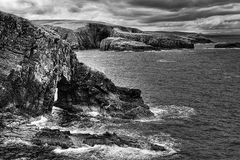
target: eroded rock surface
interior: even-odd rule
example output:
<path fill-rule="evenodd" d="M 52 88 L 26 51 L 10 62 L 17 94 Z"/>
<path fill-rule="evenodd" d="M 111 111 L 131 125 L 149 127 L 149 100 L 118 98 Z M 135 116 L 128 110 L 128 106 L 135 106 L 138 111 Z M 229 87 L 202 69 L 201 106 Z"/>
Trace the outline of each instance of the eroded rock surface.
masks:
<path fill-rule="evenodd" d="M 82 111 L 82 106 L 88 106 L 102 114 L 106 114 L 113 117 L 126 118 L 139 118 L 135 111 L 131 112 L 132 109 L 140 107 L 145 116 L 150 116 L 154 115 L 149 110 L 148 106 L 145 105 L 142 99 L 140 90 L 134 89 L 121 88 L 114 85 L 112 81 L 106 77 L 103 73 L 96 71 L 79 62 L 69 44 L 65 41 L 54 31 L 49 28 L 34 25 L 27 20 L 16 16 L 0 12 L 1 31 L 0 42 L 0 91 L 0 102 L 2 107 L 19 108 L 31 115 L 38 115 L 50 111 L 53 105 L 67 110 L 73 112 L 78 112 Z M 54 103 L 54 96 L 58 87 L 58 101 Z"/>
<path fill-rule="evenodd" d="M 44 26 L 48 28 L 55 31 L 56 32 L 61 36 L 61 38 L 68 41 L 73 49 L 78 49 L 82 50 L 87 49 L 96 49 L 100 47 L 100 44 L 102 40 L 106 38 L 111 36 L 114 28 L 117 28 L 124 31 L 128 32 L 139 33 L 143 32 L 139 30 L 134 28 L 120 26 L 107 24 L 91 23 L 84 23 L 73 29 L 65 28 L 57 25 L 51 24 L 53 25 L 46 25 Z"/>
<path fill-rule="evenodd" d="M 108 146 L 116 145 L 122 147 L 132 147 L 136 148 L 152 150 L 157 151 L 163 151 L 167 150 L 164 147 L 154 144 L 147 142 L 142 141 L 128 136 L 119 136 L 114 133 L 113 134 L 108 132 L 99 135 L 89 134 L 72 134 L 68 131 L 61 131 L 57 129 L 53 130 L 49 129 L 42 129 L 41 131 L 37 133 L 33 139 L 33 143 L 37 145 L 46 145 L 53 146 L 55 147 L 60 146 L 63 148 L 77 147 L 81 147 L 85 145 L 92 146 L 92 147 L 96 145 L 110 145 Z"/>
<path fill-rule="evenodd" d="M 189 48 L 194 48 L 194 44 L 190 41 L 187 39 L 183 39 L 176 36 L 168 37 L 170 36 L 164 36 L 160 34 L 140 33 L 135 33 L 125 32 L 118 29 L 114 29 L 112 36 L 115 37 L 120 37 L 131 40 L 136 41 L 142 42 L 148 45 L 151 45 L 155 50 L 166 49 L 170 49 Z"/>
<path fill-rule="evenodd" d="M 27 20 L 16 16 L 0 12 L 0 80 L 1 92 L 0 103 L 2 106 L 15 106 L 23 109 L 32 114 L 40 114 L 51 109 L 53 102 L 53 98 L 57 82 L 60 78 L 61 74 L 69 80 L 71 79 L 71 62 L 73 54 L 70 46 L 65 41 L 61 40 L 60 36 L 49 30 L 43 27 L 36 27 Z"/>
<path fill-rule="evenodd" d="M 108 44 L 109 40 L 104 40 L 105 38 L 112 37 L 118 37 L 126 39 L 125 41 L 115 41 L 119 44 L 114 45 L 119 47 L 116 49 L 127 50 L 131 49 L 135 51 L 135 47 L 144 46 L 144 48 L 149 48 L 148 44 L 156 50 L 167 49 L 194 48 L 194 43 L 209 43 L 213 42 L 202 35 L 193 33 L 161 32 L 144 32 L 140 30 L 133 28 L 120 26 L 97 22 L 92 22 L 70 21 L 57 21 L 51 20 L 53 21 L 34 21 L 35 23 L 43 25 L 59 33 L 62 38 L 68 41 L 71 45 L 73 49 L 95 49 L 100 48 L 106 50 L 107 48 L 111 49 Z M 104 41 L 100 47 L 100 44 L 103 39 Z M 66 25 L 70 23 L 72 25 Z M 147 46 L 143 45 L 146 44 Z"/>
<path fill-rule="evenodd" d="M 132 147 L 158 151 L 165 151 L 165 148 L 156 144 L 126 136 L 122 136 L 111 133 L 105 133 L 100 135 L 90 134 L 72 134 L 68 131 L 61 131 L 57 129 L 41 128 L 40 124 L 45 122 L 31 121 L 32 117 L 44 114 L 52 118 L 54 124 L 56 123 L 58 128 L 64 125 L 68 130 L 68 122 L 77 122 L 84 127 L 92 126 L 95 122 L 90 122 L 90 118 L 84 114 L 85 109 L 99 113 L 100 121 L 103 116 L 130 119 L 135 119 L 154 116 L 148 106 L 144 104 L 140 90 L 120 87 L 117 86 L 101 72 L 95 71 L 78 61 L 75 54 L 72 50 L 72 45 L 61 37 L 55 30 L 48 27 L 38 26 L 33 24 L 27 20 L 7 13 L 0 12 L 0 106 L 1 111 L 0 116 L 0 159 L 74 159 L 74 158 L 56 155 L 53 150 L 59 147 L 66 149 L 76 147 L 83 145 L 91 146 L 100 145 L 115 145 L 125 147 Z M 52 110 L 54 105 L 53 115 L 45 114 Z M 100 41 L 97 41 L 92 44 L 99 45 Z M 126 31 L 138 32 L 138 31 L 126 29 Z M 57 101 L 53 100 L 57 93 Z M 85 158 L 89 160 L 89 155 Z"/>
<path fill-rule="evenodd" d="M 124 51 L 142 51 L 151 50 L 155 49 L 153 47 L 142 42 L 130 40 L 122 38 L 116 37 L 109 37 L 107 38 L 102 40 L 100 46 L 100 50 L 106 51 L 107 50 Z"/>

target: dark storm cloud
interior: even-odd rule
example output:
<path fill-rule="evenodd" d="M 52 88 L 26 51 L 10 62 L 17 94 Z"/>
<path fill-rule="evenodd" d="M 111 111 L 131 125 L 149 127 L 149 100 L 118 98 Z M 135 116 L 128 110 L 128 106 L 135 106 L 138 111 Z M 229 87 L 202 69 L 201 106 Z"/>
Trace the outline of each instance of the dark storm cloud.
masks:
<path fill-rule="evenodd" d="M 141 27 L 141 29 L 149 30 L 162 30 L 195 31 L 204 32 L 207 30 L 215 30 L 230 31 L 239 27 L 240 29 L 240 0 L 0 0 L 0 10 L 14 14 L 31 19 L 74 19 L 85 20 L 104 21 L 109 23 L 113 23 L 121 25 Z"/>
<path fill-rule="evenodd" d="M 201 18 L 205 18 L 213 16 L 222 16 L 227 15 L 240 14 L 240 10 L 238 11 L 215 11 L 209 10 L 207 11 L 190 11 L 178 13 L 175 13 L 171 15 L 163 16 L 154 16 L 145 18 L 141 20 L 139 20 L 143 23 L 153 23 L 165 21 L 163 22 L 183 21 L 189 21 L 196 20 Z"/>
<path fill-rule="evenodd" d="M 19 0 L 17 1 L 18 3 L 23 5 L 24 4 L 29 6 L 30 7 L 36 7 L 36 4 L 34 2 L 26 0 Z"/>
<path fill-rule="evenodd" d="M 77 7 L 72 7 L 67 10 L 72 13 L 76 13 L 81 12 L 81 9 Z"/>
<path fill-rule="evenodd" d="M 184 8 L 197 8 L 214 6 L 228 4 L 235 3 L 239 3 L 239 0 L 129 0 L 127 3 L 130 5 L 134 6 L 143 7 L 154 8 L 161 9 L 165 10 L 176 11 L 180 10 Z"/>
<path fill-rule="evenodd" d="M 152 16 L 152 13 L 150 12 L 135 10 L 118 10 L 114 8 L 110 8 L 109 10 L 112 14 L 116 16 L 120 16 L 124 18 L 134 18 L 134 19 L 142 17 Z"/>
<path fill-rule="evenodd" d="M 36 9 L 32 11 L 32 14 L 41 15 L 47 14 L 53 11 L 50 9 L 44 8 L 46 9 Z"/>

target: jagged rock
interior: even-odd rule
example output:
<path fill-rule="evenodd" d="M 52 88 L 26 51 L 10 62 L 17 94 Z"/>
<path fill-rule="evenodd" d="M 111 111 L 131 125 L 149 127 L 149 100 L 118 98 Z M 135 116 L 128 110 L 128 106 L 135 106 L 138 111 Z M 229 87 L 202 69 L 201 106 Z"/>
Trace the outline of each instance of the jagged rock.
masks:
<path fill-rule="evenodd" d="M 32 141 L 34 144 L 39 145 L 44 145 L 46 144 L 50 146 L 59 146 L 63 148 L 69 148 L 74 146 L 73 142 L 72 142 L 70 137 L 69 136 L 71 135 L 69 131 L 60 131 L 57 129 L 53 130 L 49 129 L 45 128 L 47 129 L 42 129 L 41 131 L 36 134 Z"/>
<path fill-rule="evenodd" d="M 40 114 L 50 109 L 53 103 L 53 97 L 57 82 L 63 74 L 69 81 L 71 77 L 71 61 L 73 53 L 70 47 L 67 43 L 60 39 L 60 36 L 42 27 L 37 27 L 25 19 L 1 12 L 0 13 L 0 26 L 1 30 L 0 34 L 0 75 L 1 93 L 2 93 L 0 101 L 2 105 L 6 105 L 13 104 L 18 107 L 28 110 L 29 113 L 34 114 Z"/>
<path fill-rule="evenodd" d="M 215 45 L 215 48 L 240 48 L 240 42 L 235 42 L 237 43 L 220 43 Z"/>
<path fill-rule="evenodd" d="M 86 105 L 89 106 L 93 106 L 102 114 L 107 114 L 113 117 L 126 118 L 126 112 L 134 108 L 140 107 L 147 112 L 149 111 L 149 107 L 145 105 L 141 96 L 141 91 L 137 89 L 131 89 L 120 87 L 115 86 L 113 82 L 109 79 L 101 72 L 91 70 L 91 69 L 83 64 L 76 61 L 73 68 L 74 68 L 71 82 L 70 91 L 70 95 L 72 104 L 76 106 L 82 106 Z M 149 114 L 149 116 L 153 116 L 153 114 Z M 134 118 L 139 116 L 135 115 Z"/>
<path fill-rule="evenodd" d="M 81 112 L 81 105 L 93 106 L 103 113 L 113 116 L 121 112 L 122 118 L 126 117 L 124 113 L 134 108 L 140 107 L 147 112 L 151 113 L 144 103 L 140 95 L 140 91 L 136 90 L 118 87 L 101 72 L 95 71 L 78 61 L 75 54 L 71 49 L 70 45 L 65 41 L 54 31 L 49 28 L 34 25 L 27 20 L 16 16 L 0 12 L 0 29 L 1 27 L 0 38 L 0 100 L 2 107 L 7 106 L 14 106 L 31 115 L 38 115 L 50 111 L 53 105 L 64 109 L 70 112 Z M 58 100 L 54 103 L 54 96 L 58 87 Z M 88 27 L 95 29 L 97 28 L 93 24 Z M 140 117 L 136 115 L 130 115 L 133 117 Z"/>
<path fill-rule="evenodd" d="M 100 50 L 108 50 L 125 51 L 138 51 L 151 50 L 155 49 L 153 47 L 142 42 L 134 41 L 122 38 L 116 37 L 109 37 L 107 38 L 102 40 L 100 46 Z"/>
<path fill-rule="evenodd" d="M 60 146 L 63 148 L 78 147 L 85 145 L 93 146 L 98 145 L 109 145 L 107 146 L 116 145 L 122 147 L 132 147 L 136 148 L 152 150 L 157 151 L 165 151 L 166 149 L 162 146 L 145 141 L 134 138 L 127 136 L 119 136 L 115 133 L 111 134 L 112 133 L 107 132 L 103 134 L 72 134 L 68 131 L 62 131 L 55 129 L 56 130 L 46 129 L 42 129 L 41 131 L 36 134 L 32 141 L 35 144 L 40 146 L 42 145 L 46 145 L 55 147 Z"/>
<path fill-rule="evenodd" d="M 60 155 L 58 155 L 51 151 L 53 150 L 53 149 L 43 146 L 31 146 L 23 144 L 7 144 L 9 145 L 1 146 L 0 147 L 0 159 L 3 160 L 38 160 L 42 159 L 61 160 L 78 160 L 76 159 L 71 157 Z"/>

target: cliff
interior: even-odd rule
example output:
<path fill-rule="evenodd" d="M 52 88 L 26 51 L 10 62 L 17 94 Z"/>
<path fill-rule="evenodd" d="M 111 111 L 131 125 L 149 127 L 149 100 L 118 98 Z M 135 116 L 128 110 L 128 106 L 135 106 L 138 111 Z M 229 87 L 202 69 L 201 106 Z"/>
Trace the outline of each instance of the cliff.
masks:
<path fill-rule="evenodd" d="M 130 40 L 142 42 L 153 47 L 155 50 L 168 49 L 172 49 L 189 48 L 194 48 L 194 44 L 190 41 L 176 37 L 172 36 L 174 37 L 165 36 L 157 34 L 141 33 L 132 33 L 123 31 L 118 29 L 114 29 L 113 32 L 112 36 L 115 37 L 119 37 L 124 38 Z"/>
<path fill-rule="evenodd" d="M 27 20 L 16 16 L 0 12 L 0 79 L 0 84 L 1 88 L 0 95 L 1 95 L 0 100 L 1 107 L 7 106 L 25 109 L 32 114 L 40 114 L 49 110 L 53 103 L 53 99 L 57 82 L 60 78 L 61 74 L 69 80 L 71 79 L 71 61 L 74 55 L 69 45 L 65 41 L 61 40 L 60 36 L 49 30 L 43 27 L 38 27 L 34 25 Z"/>
<path fill-rule="evenodd" d="M 96 22 L 74 21 L 74 23 L 71 21 L 57 21 L 58 23 L 54 21 L 34 21 L 32 22 L 39 25 L 43 25 L 48 28 L 55 31 L 56 32 L 60 35 L 62 39 L 67 40 L 71 45 L 73 49 L 78 49 L 82 50 L 89 49 L 96 49 L 100 47 L 100 44 L 102 40 L 106 38 L 111 36 L 113 33 L 113 28 L 117 28 L 124 31 L 132 33 L 139 33 L 143 32 L 139 30 L 134 28 L 108 24 L 104 23 Z M 73 24 L 70 26 L 66 24 L 70 24 L 68 23 Z"/>
<path fill-rule="evenodd" d="M 103 39 L 100 44 L 100 50 L 106 51 L 107 50 L 111 50 L 122 51 L 126 50 L 133 51 L 140 51 L 151 50 L 155 49 L 153 47 L 142 42 L 136 41 L 131 40 L 118 37 L 110 37 Z"/>
<path fill-rule="evenodd" d="M 240 48 L 240 42 L 237 42 L 233 43 L 219 43 L 215 45 L 215 48 Z"/>
<path fill-rule="evenodd" d="M 106 128 L 102 134 L 92 134 L 70 133 L 70 128 L 75 124 L 78 129 L 84 129 L 115 122 L 119 120 L 129 122 L 127 119 L 135 119 L 151 117 L 153 115 L 148 106 L 144 104 L 140 90 L 120 87 L 117 86 L 101 72 L 95 71 L 89 67 L 79 62 L 69 43 L 61 38 L 59 34 L 50 28 L 36 25 L 25 19 L 6 13 L 0 12 L 0 120 L 0 159 L 75 159 L 70 156 L 64 156 L 53 152 L 60 147 L 64 149 L 87 147 L 91 148 L 97 145 L 107 146 L 132 147 L 140 149 L 145 149 L 156 152 L 166 151 L 166 148 L 142 138 L 142 139 L 125 135 L 106 132 Z M 85 160 L 92 156 L 92 151 L 83 156 Z M 52 127 L 63 128 L 68 131 L 62 131 L 58 129 L 51 129 Z M 86 112 L 93 112 L 99 114 L 96 116 Z M 38 120 L 38 115 L 46 120 Z M 39 126 L 40 122 L 44 127 Z"/>
<path fill-rule="evenodd" d="M 136 89 L 121 88 L 114 85 L 111 80 L 101 73 L 93 70 L 78 61 L 68 42 L 62 39 L 60 35 L 49 27 L 44 27 L 33 24 L 27 20 L 13 15 L 0 12 L 0 88 L 0 100 L 1 108 L 7 108 L 13 111 L 20 110 L 27 114 L 36 116 L 47 112 L 51 110 L 53 105 L 75 113 L 81 112 L 83 105 L 88 106 L 96 110 L 101 114 L 106 114 L 114 117 L 125 118 L 138 118 L 142 116 L 148 117 L 153 115 L 149 110 L 148 106 L 145 105 L 141 97 L 141 91 Z M 58 93 L 58 99 L 54 103 L 54 95 Z M 97 40 L 91 45 L 99 45 Z M 95 39 L 97 37 L 92 37 L 91 41 Z"/>
<path fill-rule="evenodd" d="M 128 48 L 121 47 L 121 50 L 128 50 L 130 49 L 135 50 L 134 47 L 128 47 L 134 45 L 133 43 L 139 42 L 143 43 L 142 45 L 150 45 L 154 50 L 169 49 L 194 48 L 194 43 L 211 43 L 212 41 L 199 34 L 191 34 L 175 33 L 153 32 L 144 32 L 138 29 L 134 28 L 127 27 L 115 25 L 105 23 L 84 21 L 67 21 L 61 20 L 57 21 L 51 20 L 46 21 L 35 21 L 33 22 L 39 25 L 44 25 L 48 28 L 57 32 L 61 37 L 63 39 L 67 40 L 71 45 L 73 49 L 92 49 L 103 48 L 111 50 L 120 50 L 116 43 L 116 47 L 105 47 L 102 45 L 107 43 L 103 42 L 101 46 L 100 45 L 103 40 L 110 37 L 114 37 L 123 38 L 127 40 L 123 43 L 127 43 Z M 143 49 L 149 50 L 149 47 L 144 47 Z M 136 41 L 131 43 L 130 41 Z"/>

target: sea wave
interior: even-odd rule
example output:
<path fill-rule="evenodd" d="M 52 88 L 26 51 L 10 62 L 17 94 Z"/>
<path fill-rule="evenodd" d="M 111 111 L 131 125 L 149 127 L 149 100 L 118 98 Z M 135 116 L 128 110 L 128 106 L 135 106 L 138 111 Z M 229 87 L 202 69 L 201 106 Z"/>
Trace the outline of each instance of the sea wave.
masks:
<path fill-rule="evenodd" d="M 142 119 L 135 120 L 141 122 L 152 122 L 157 121 L 159 123 L 165 121 L 163 120 L 167 118 L 178 119 L 189 118 L 194 115 L 196 114 L 196 112 L 193 108 L 185 106 L 168 105 L 164 105 L 154 106 L 148 105 L 152 107 L 150 107 L 151 112 L 154 113 L 154 117 Z"/>
<path fill-rule="evenodd" d="M 196 114 L 196 110 L 195 112 L 194 108 L 189 107 L 185 106 L 168 105 L 167 105 L 159 105 L 161 106 L 153 107 L 152 106 L 151 110 L 155 115 L 156 117 L 167 118 L 189 118 L 191 116 Z"/>
<path fill-rule="evenodd" d="M 22 144 L 30 146 L 32 146 L 32 143 L 28 141 L 23 140 L 20 138 L 13 138 L 11 139 L 7 139 L 9 140 L 4 141 L 4 145 L 13 144 Z"/>
<path fill-rule="evenodd" d="M 177 152 L 173 150 L 162 151 L 164 152 L 159 151 L 159 152 L 147 150 L 148 149 L 142 149 L 130 147 L 120 147 L 115 145 L 113 146 L 100 145 L 96 145 L 93 147 L 88 146 L 77 148 L 70 148 L 66 149 L 58 148 L 54 150 L 54 153 L 64 155 L 71 157 L 84 159 L 84 157 L 91 159 L 113 160 L 143 160 L 160 157 L 174 154 Z"/>
<path fill-rule="evenodd" d="M 45 117 L 45 116 L 42 116 L 38 117 L 36 119 L 32 120 L 32 123 L 31 121 L 30 125 L 34 125 L 41 129 L 42 128 L 46 127 L 47 121 L 48 123 L 48 118 Z"/>
<path fill-rule="evenodd" d="M 163 59 L 159 59 L 158 61 L 157 59 L 157 62 L 162 63 L 175 63 L 176 61 L 167 60 Z"/>

